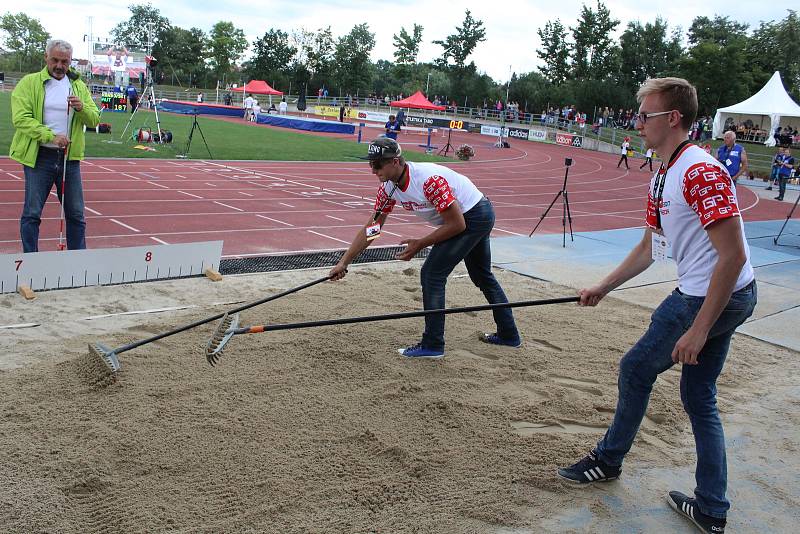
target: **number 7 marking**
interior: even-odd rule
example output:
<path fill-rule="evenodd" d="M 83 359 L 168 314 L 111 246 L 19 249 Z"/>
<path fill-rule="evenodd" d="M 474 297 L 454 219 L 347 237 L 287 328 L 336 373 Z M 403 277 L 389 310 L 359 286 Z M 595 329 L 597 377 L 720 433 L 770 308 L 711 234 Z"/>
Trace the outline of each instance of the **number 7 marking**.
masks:
<path fill-rule="evenodd" d="M 21 266 L 23 262 L 23 260 L 15 260 L 14 262 L 16 265 L 15 271 L 19 271 Z"/>

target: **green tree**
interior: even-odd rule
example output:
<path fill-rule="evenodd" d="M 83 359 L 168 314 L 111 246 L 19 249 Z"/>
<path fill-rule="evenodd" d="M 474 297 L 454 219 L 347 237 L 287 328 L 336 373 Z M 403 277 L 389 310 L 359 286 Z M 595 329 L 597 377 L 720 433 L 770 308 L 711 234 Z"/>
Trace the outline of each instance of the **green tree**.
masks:
<path fill-rule="evenodd" d="M 270 29 L 260 38 L 253 42 L 253 58 L 246 64 L 245 71 L 251 79 L 264 79 L 271 83 L 277 83 L 279 79 L 281 84 L 288 82 L 287 72 L 290 64 L 298 49 L 289 43 L 289 35 L 281 30 Z"/>
<path fill-rule="evenodd" d="M 795 100 L 800 100 L 800 18 L 795 10 L 788 10 L 788 15 L 779 21 L 762 22 L 759 27 L 754 31 L 745 48 L 747 63 L 752 69 L 755 85 L 751 87 L 751 91 L 757 90 L 765 84 L 775 71 L 779 71 L 788 90 Z"/>
<path fill-rule="evenodd" d="M 697 87 L 700 114 L 712 114 L 719 107 L 733 104 L 749 96 L 753 78 L 744 50 L 747 44 L 746 25 L 730 21 L 727 17 L 716 16 L 713 20 L 703 16 L 695 18 L 689 30 L 689 40 L 690 46 L 678 66 L 679 73 Z"/>
<path fill-rule="evenodd" d="M 637 88 L 648 78 L 665 76 L 669 71 L 674 69 L 682 51 L 678 34 L 674 33 L 670 38 L 667 34 L 669 25 L 662 18 L 657 17 L 654 23 L 647 23 L 643 26 L 640 22 L 636 21 L 629 22 L 626 29 L 620 37 L 620 54 L 619 83 L 624 86 L 633 90 Z"/>
<path fill-rule="evenodd" d="M 243 54 L 248 44 L 243 30 L 236 28 L 232 22 L 220 21 L 215 24 L 210 32 L 209 45 L 209 58 L 211 62 L 211 67 L 218 80 L 222 81 L 229 75 Z"/>
<path fill-rule="evenodd" d="M 158 36 L 163 36 L 167 34 L 171 26 L 169 20 L 160 14 L 159 10 L 149 3 L 145 5 L 134 4 L 129 6 L 131 17 L 127 20 L 116 25 L 111 31 L 111 36 L 116 44 L 147 50 L 148 46 L 153 46 Z"/>
<path fill-rule="evenodd" d="M 375 34 L 370 32 L 367 22 L 354 26 L 347 35 L 340 37 L 336 46 L 335 61 L 337 68 L 337 78 L 342 89 L 349 93 L 363 93 L 371 91 L 373 67 L 370 59 L 370 55 L 375 45 Z"/>
<path fill-rule="evenodd" d="M 603 79 L 611 77 L 616 71 L 615 59 L 619 57 L 611 36 L 620 21 L 612 18 L 609 10 L 603 3 L 598 0 L 596 10 L 589 8 L 584 4 L 579 17 L 577 26 L 571 29 L 573 33 L 573 41 L 572 76 L 576 79 Z"/>
<path fill-rule="evenodd" d="M 409 65 L 416 63 L 422 38 L 423 26 L 416 24 L 413 25 L 412 36 L 406 32 L 405 28 L 401 28 L 400 33 L 392 35 L 395 47 L 394 58 L 397 63 Z"/>
<path fill-rule="evenodd" d="M 538 69 L 544 77 L 551 82 L 558 85 L 564 82 L 569 76 L 569 45 L 566 40 L 566 29 L 558 18 L 554 22 L 548 21 L 543 28 L 536 29 L 542 43 L 541 46 L 536 52 L 538 57 L 544 61 L 544 65 Z"/>
<path fill-rule="evenodd" d="M 191 86 L 204 82 L 207 70 L 205 61 L 208 55 L 208 37 L 200 28 L 192 28 L 188 30 L 178 27 L 173 27 L 159 36 L 152 51 L 153 55 L 159 62 L 160 68 L 166 77 L 176 77 L 179 86 L 182 79 Z"/>
<path fill-rule="evenodd" d="M 450 65 L 451 60 L 456 68 L 462 69 L 465 68 L 466 59 L 472 53 L 479 43 L 486 40 L 482 21 L 476 20 L 472 18 L 470 10 L 468 8 L 465 13 L 465 18 L 461 26 L 456 28 L 456 33 L 450 35 L 444 40 L 436 40 L 432 43 L 442 46 L 443 50 L 442 56 L 436 60 L 439 65 L 444 67 Z"/>
<path fill-rule="evenodd" d="M 326 27 L 314 32 L 301 28 L 292 32 L 290 39 L 290 43 L 296 50 L 293 61 L 290 65 L 290 76 L 295 84 L 309 84 L 308 89 L 312 90 L 321 86 L 330 87 L 333 79 L 334 55 L 336 47 L 330 27 Z"/>
<path fill-rule="evenodd" d="M 6 13 L 0 19 L 0 28 L 4 33 L 3 44 L 15 57 L 14 65 L 21 71 L 41 69 L 44 63 L 43 58 L 47 41 L 50 37 L 50 33 L 46 32 L 38 20 L 30 17 L 23 13 L 14 14 Z"/>

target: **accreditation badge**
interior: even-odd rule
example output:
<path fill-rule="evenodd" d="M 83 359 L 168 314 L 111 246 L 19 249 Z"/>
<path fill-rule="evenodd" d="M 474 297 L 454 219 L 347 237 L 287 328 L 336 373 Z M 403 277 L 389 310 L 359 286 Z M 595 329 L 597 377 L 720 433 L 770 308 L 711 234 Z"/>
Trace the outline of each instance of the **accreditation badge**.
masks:
<path fill-rule="evenodd" d="M 655 261 L 666 261 L 669 259 L 671 252 L 671 245 L 665 236 L 653 232 L 651 236 L 652 238 L 652 259 Z"/>

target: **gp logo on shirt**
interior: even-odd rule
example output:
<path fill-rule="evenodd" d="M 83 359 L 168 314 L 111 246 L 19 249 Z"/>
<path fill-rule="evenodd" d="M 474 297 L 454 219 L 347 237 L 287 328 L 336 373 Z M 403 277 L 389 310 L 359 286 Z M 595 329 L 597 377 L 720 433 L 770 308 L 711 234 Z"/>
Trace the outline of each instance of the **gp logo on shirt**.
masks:
<path fill-rule="evenodd" d="M 731 188 L 731 181 L 728 173 L 719 166 L 707 162 L 703 162 L 690 166 L 684 174 L 683 193 L 688 205 L 698 214 L 704 226 L 714 221 L 740 214 L 735 196 Z"/>

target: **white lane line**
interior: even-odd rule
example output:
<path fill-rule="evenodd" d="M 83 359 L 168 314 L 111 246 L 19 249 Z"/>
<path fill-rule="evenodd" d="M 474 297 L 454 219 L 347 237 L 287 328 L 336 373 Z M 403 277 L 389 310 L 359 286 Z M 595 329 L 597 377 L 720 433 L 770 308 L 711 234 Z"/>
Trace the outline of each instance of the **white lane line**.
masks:
<path fill-rule="evenodd" d="M 151 181 L 147 181 L 147 183 L 148 183 L 155 186 L 166 189 L 169 189 L 169 187 L 156 183 Z"/>
<path fill-rule="evenodd" d="M 291 208 L 295 208 L 295 206 L 286 203 L 280 202 L 278 203 L 283 206 Z"/>
<path fill-rule="evenodd" d="M 183 179 L 186 179 L 186 177 L 182 175 L 177 175 L 176 173 L 176 177 Z"/>
<path fill-rule="evenodd" d="M 153 236 L 150 236 L 150 240 L 151 239 L 161 244 L 168 245 L 169 243 Z"/>
<path fill-rule="evenodd" d="M 515 232 L 502 229 L 503 228 L 494 227 L 493 230 L 503 232 L 514 235 L 519 236 L 523 236 L 526 234 L 523 234 Z"/>
<path fill-rule="evenodd" d="M 203 197 L 190 193 L 178 190 L 180 191 L 177 192 L 191 197 L 192 197 L 200 199 L 203 199 Z"/>
<path fill-rule="evenodd" d="M 383 230 L 380 232 L 389 235 L 391 235 L 397 237 L 403 237 L 402 235 L 394 233 L 389 231 Z"/>
<path fill-rule="evenodd" d="M 292 227 L 295 226 L 291 224 L 286 222 L 271 218 L 260 214 L 256 214 L 256 216 L 264 219 L 288 226 Z"/>
<path fill-rule="evenodd" d="M 310 233 L 323 237 L 342 243 L 350 245 L 350 242 L 339 239 L 328 235 L 313 231 L 314 230 L 306 230 Z"/>
<path fill-rule="evenodd" d="M 96 165 L 100 168 L 108 172 L 114 173 L 115 172 L 114 170 L 107 167 L 100 165 Z"/>
<path fill-rule="evenodd" d="M 255 195 L 248 193 L 240 191 L 238 193 L 245 196 L 252 197 Z"/>
<path fill-rule="evenodd" d="M 343 222 L 344 220 L 344 219 L 337 217 L 329 215 L 326 215 L 326 217 L 339 221 Z"/>
<path fill-rule="evenodd" d="M 140 233 L 140 230 L 121 222 L 113 218 L 109 220 L 119 225 L 138 233 Z"/>
<path fill-rule="evenodd" d="M 218 186 L 212 183 L 206 183 L 204 184 L 210 186 L 214 187 L 218 187 Z"/>
<path fill-rule="evenodd" d="M 244 210 L 227 204 L 217 201 L 212 201 L 213 203 L 238 211 L 243 212 Z"/>
<path fill-rule="evenodd" d="M 140 178 L 127 173 L 122 172 L 121 174 L 130 178 L 134 179 L 138 181 L 140 180 Z"/>
<path fill-rule="evenodd" d="M 100 216 L 103 215 L 99 212 L 87 206 L 84 206 L 84 209 L 96 215 Z"/>
<path fill-rule="evenodd" d="M 21 180 L 23 179 L 15 175 L 10 172 L 6 172 L 6 174 L 7 174 L 13 178 L 17 180 Z"/>

